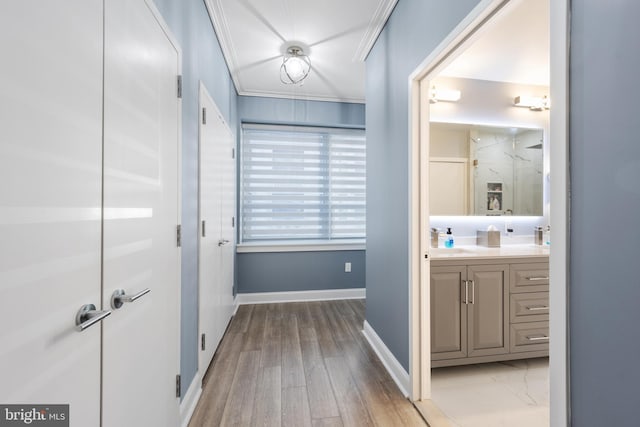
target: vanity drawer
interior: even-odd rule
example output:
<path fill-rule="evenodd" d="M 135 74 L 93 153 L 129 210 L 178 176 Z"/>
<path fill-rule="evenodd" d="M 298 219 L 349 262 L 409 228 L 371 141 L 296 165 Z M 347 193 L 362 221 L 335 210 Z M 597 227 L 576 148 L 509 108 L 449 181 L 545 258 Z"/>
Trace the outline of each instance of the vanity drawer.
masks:
<path fill-rule="evenodd" d="M 519 293 L 511 294 L 510 299 L 510 319 L 511 323 L 535 322 L 543 322 L 549 320 L 549 292 L 537 292 L 535 293 Z"/>
<path fill-rule="evenodd" d="M 518 352 L 537 351 L 548 351 L 549 345 L 549 322 L 531 322 L 529 323 L 512 324 L 510 328 L 510 351 L 514 353 Z"/>
<path fill-rule="evenodd" d="M 549 266 L 548 261 L 544 263 L 511 264 L 510 269 L 510 282 L 511 292 L 539 292 L 537 291 L 547 292 L 549 288 Z"/>

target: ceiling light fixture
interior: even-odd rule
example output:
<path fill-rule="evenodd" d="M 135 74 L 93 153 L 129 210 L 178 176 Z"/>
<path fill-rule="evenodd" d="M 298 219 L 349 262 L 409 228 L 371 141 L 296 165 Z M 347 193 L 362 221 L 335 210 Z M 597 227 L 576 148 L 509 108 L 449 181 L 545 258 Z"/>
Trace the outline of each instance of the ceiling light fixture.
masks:
<path fill-rule="evenodd" d="M 550 100 L 546 95 L 542 97 L 524 96 L 519 96 L 515 97 L 514 101 L 514 105 L 518 107 L 523 107 L 528 108 L 533 111 L 542 111 L 550 108 Z"/>
<path fill-rule="evenodd" d="M 461 91 L 457 90 L 445 89 L 437 88 L 433 86 L 430 91 L 429 101 L 432 105 L 440 101 L 455 102 L 459 101 L 461 98 Z"/>
<path fill-rule="evenodd" d="M 280 79 L 283 84 L 301 84 L 308 76 L 311 69 L 311 62 L 308 56 L 304 54 L 302 48 L 298 46 L 290 46 L 287 50 L 285 55 L 283 55 L 283 62 L 280 68 Z"/>

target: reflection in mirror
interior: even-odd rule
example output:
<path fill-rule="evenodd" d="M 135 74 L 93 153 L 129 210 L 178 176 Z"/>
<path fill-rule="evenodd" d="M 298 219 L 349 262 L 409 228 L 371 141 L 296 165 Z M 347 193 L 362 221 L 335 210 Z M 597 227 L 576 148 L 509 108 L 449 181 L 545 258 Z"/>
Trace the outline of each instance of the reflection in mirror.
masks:
<path fill-rule="evenodd" d="M 469 215 L 492 216 L 510 215 L 527 216 L 543 216 L 543 131 L 539 129 L 518 128 L 431 122 L 430 127 L 430 164 L 429 171 L 430 215 Z"/>

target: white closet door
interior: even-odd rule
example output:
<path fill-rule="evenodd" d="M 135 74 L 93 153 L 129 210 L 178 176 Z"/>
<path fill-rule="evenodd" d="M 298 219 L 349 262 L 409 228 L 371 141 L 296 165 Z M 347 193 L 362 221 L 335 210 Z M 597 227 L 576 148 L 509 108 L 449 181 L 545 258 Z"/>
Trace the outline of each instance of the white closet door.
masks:
<path fill-rule="evenodd" d="M 221 309 L 222 334 L 224 332 L 233 312 L 233 292 L 235 265 L 236 235 L 235 223 L 236 209 L 236 193 L 237 181 L 235 151 L 235 143 L 231 130 L 225 125 L 224 138 L 221 138 L 222 146 L 220 164 L 222 177 L 221 192 L 221 240 L 224 244 L 221 247 Z"/>
<path fill-rule="evenodd" d="M 180 251 L 176 243 L 176 227 L 179 222 L 179 124 L 180 104 L 177 94 L 177 76 L 179 72 L 179 53 L 163 30 L 151 8 L 144 0 L 109 0 L 105 6 L 104 145 L 104 227 L 103 300 L 109 304 L 115 291 L 122 290 L 129 296 L 136 296 L 148 289 L 149 293 L 114 310 L 109 323 L 103 327 L 103 427 L 178 426 L 178 407 L 175 383 L 179 368 Z"/>
<path fill-rule="evenodd" d="M 200 88 L 200 224 L 199 259 L 199 323 L 200 343 L 199 372 L 203 375 L 210 363 L 226 326 L 222 320 L 222 303 L 221 286 L 222 282 L 221 267 L 221 257 L 223 245 L 221 241 L 222 177 L 222 169 L 220 161 L 227 129 L 214 102 L 201 82 Z M 201 345 L 204 337 L 205 345 Z"/>
<path fill-rule="evenodd" d="M 60 0 L 55 2 L 30 0 L 3 0 L 0 6 L 0 172 L 0 402 L 26 404 L 70 404 L 71 427 L 99 426 L 100 400 L 100 322 L 80 333 L 75 328 L 75 314 L 82 305 L 92 303 L 100 309 L 100 274 L 102 111 L 102 0 Z"/>

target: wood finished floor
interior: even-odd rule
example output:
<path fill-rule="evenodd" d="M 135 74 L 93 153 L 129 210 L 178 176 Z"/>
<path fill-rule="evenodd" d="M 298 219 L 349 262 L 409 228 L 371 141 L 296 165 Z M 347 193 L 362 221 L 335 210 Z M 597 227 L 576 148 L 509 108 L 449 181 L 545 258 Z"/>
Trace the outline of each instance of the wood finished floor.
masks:
<path fill-rule="evenodd" d="M 426 424 L 411 403 L 405 399 L 365 339 L 362 333 L 365 305 L 365 300 L 342 300 L 337 301 L 252 305 L 241 305 L 233 318 L 203 382 L 203 392 L 188 427 L 233 426 L 425 426 Z"/>

